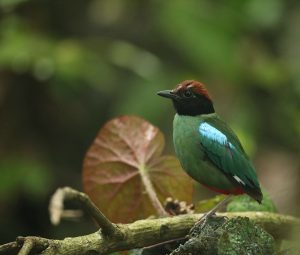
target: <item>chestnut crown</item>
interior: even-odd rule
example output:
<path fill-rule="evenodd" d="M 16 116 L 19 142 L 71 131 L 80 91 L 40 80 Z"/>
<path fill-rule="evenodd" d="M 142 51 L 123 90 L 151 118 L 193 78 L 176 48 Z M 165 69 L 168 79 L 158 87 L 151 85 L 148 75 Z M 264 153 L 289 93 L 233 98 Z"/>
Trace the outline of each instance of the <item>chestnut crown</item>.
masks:
<path fill-rule="evenodd" d="M 179 115 L 185 115 L 194 116 L 204 114 L 209 114 L 215 112 L 212 100 L 207 90 L 203 84 L 197 81 L 193 80 L 186 80 L 177 85 L 173 90 L 166 90 L 158 92 L 157 94 L 163 97 L 172 99 L 175 109 Z"/>

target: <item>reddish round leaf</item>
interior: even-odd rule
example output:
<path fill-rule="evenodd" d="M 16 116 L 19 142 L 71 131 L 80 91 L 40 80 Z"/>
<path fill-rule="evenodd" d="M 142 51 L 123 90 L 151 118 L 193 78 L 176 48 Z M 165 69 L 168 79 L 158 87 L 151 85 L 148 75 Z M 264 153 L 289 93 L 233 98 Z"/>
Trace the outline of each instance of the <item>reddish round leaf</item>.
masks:
<path fill-rule="evenodd" d="M 114 222 L 119 222 L 126 223 L 138 219 L 147 217 L 156 213 L 155 209 L 145 186 L 145 181 L 142 177 L 147 178 L 161 203 L 168 197 L 171 197 L 190 202 L 192 197 L 192 181 L 181 168 L 178 160 L 173 156 L 160 156 L 164 147 L 164 138 L 159 129 L 148 122 L 140 118 L 132 116 L 122 116 L 106 123 L 99 133 L 85 156 L 83 168 L 83 180 L 84 190 L 107 217 Z"/>

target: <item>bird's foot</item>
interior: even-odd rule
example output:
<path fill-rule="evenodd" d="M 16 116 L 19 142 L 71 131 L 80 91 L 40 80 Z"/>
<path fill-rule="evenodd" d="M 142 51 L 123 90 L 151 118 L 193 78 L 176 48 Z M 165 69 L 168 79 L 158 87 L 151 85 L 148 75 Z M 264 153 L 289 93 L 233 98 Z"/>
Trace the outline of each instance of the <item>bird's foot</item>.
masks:
<path fill-rule="evenodd" d="M 215 212 L 208 212 L 204 214 L 195 224 L 191 229 L 189 233 L 191 234 L 192 233 L 197 229 L 199 228 L 202 229 L 207 223 L 208 219 L 212 217 L 216 217 L 216 216 Z"/>
<path fill-rule="evenodd" d="M 209 218 L 210 218 L 217 215 L 215 214 L 220 207 L 224 205 L 227 201 L 231 199 L 232 195 L 230 195 L 228 196 L 220 202 L 212 209 L 208 212 L 203 215 L 196 223 L 192 228 L 189 233 L 191 235 L 196 229 L 201 231 L 205 226 Z"/>

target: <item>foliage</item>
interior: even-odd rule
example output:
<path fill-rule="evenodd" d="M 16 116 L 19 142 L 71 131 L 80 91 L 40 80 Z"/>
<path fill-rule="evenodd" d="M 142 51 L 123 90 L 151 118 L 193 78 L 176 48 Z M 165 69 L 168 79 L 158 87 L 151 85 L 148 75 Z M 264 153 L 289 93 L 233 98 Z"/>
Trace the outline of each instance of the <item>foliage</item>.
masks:
<path fill-rule="evenodd" d="M 15 158 L 11 158 L 1 162 L 0 164 L 0 168 L 4 170 L 1 171 L 0 186 L 0 199 L 3 199 L 8 196 L 13 195 L 12 193 L 17 190 L 31 197 L 31 199 L 42 199 L 49 190 L 45 189 L 46 183 L 50 183 L 52 181 L 52 177 L 42 164 L 36 161 L 29 161 L 25 159 L 21 160 L 21 159 L 16 160 Z M 11 173 L 12 171 L 16 173 L 13 176 Z"/>
<path fill-rule="evenodd" d="M 226 212 L 235 212 L 256 211 L 260 211 L 277 212 L 277 210 L 272 200 L 267 192 L 263 190 L 263 199 L 261 204 L 259 204 L 254 200 L 248 196 L 247 195 L 243 195 L 235 197 L 227 206 L 226 210 L 228 211 Z"/>
<path fill-rule="evenodd" d="M 197 203 L 195 207 L 195 212 L 198 213 L 204 213 L 210 210 L 220 202 L 227 196 L 225 195 L 218 195 L 210 199 L 205 199 L 198 202 Z"/>
<path fill-rule="evenodd" d="M 181 168 L 178 160 L 173 156 L 162 156 L 161 154 L 164 147 L 164 137 L 157 127 L 155 127 L 148 122 L 140 118 L 132 116 L 123 116 L 114 119 L 105 124 L 98 134 L 87 153 L 84 161 L 83 174 L 83 182 L 85 191 L 106 216 L 114 222 L 129 222 L 138 219 L 144 218 L 156 213 L 153 203 L 153 199 L 157 196 L 161 203 L 168 197 L 173 197 L 190 202 L 192 197 L 192 183 L 191 178 L 187 176 Z"/>

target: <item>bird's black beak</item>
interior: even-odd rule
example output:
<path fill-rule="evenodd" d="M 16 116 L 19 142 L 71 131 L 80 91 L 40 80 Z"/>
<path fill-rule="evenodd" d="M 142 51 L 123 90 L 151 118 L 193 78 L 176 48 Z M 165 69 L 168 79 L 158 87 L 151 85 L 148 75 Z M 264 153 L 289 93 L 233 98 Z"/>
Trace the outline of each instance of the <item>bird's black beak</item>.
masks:
<path fill-rule="evenodd" d="M 161 91 L 157 92 L 157 95 L 161 96 L 166 98 L 175 99 L 175 100 L 179 98 L 179 96 L 175 94 L 172 90 L 163 90 L 165 91 Z"/>

